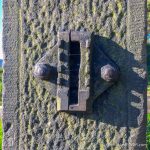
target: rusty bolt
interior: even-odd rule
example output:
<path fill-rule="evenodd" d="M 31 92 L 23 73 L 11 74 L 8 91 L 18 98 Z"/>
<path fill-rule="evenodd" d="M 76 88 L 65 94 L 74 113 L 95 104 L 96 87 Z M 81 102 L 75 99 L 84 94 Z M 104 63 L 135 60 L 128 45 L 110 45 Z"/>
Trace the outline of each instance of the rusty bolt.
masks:
<path fill-rule="evenodd" d="M 101 68 L 101 78 L 108 82 L 113 82 L 117 81 L 119 77 L 119 73 L 118 69 L 115 68 L 109 64 L 104 66 Z"/>
<path fill-rule="evenodd" d="M 34 70 L 34 76 L 43 80 L 46 80 L 50 78 L 51 74 L 51 69 L 49 65 L 47 64 L 36 64 Z"/>

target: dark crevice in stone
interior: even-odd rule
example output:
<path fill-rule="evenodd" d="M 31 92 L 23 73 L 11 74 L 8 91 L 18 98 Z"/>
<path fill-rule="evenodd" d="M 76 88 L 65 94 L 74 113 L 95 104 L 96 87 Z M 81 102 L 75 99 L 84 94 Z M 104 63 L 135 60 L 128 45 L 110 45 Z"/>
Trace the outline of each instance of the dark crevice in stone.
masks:
<path fill-rule="evenodd" d="M 10 129 L 11 125 L 10 121 L 9 123 L 8 121 L 4 126 L 4 132 L 6 132 Z"/>

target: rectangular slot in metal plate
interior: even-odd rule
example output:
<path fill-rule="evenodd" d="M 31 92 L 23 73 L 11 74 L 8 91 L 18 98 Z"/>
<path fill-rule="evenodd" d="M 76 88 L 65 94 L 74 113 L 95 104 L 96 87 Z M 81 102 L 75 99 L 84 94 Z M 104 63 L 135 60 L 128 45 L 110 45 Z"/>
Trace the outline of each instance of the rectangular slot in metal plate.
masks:
<path fill-rule="evenodd" d="M 59 44 L 58 55 L 58 67 L 60 71 L 58 71 L 58 77 L 57 82 L 58 80 L 57 91 L 57 110 L 60 111 L 86 111 L 87 109 L 87 100 L 89 99 L 90 95 L 90 50 L 91 38 L 91 34 L 87 32 L 75 32 L 73 31 L 69 32 L 65 31 L 67 32 L 60 32 L 58 37 L 59 39 L 58 46 Z"/>

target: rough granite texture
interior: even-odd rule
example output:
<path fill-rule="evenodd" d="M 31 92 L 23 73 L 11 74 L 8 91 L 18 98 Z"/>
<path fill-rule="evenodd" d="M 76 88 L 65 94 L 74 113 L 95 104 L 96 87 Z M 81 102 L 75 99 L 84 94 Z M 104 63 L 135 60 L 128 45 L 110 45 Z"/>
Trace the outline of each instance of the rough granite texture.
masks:
<path fill-rule="evenodd" d="M 126 149 L 133 150 L 140 150 L 145 149 L 146 109 L 146 60 L 145 39 L 146 19 L 145 15 L 146 9 L 146 0 L 55 0 L 3 0 L 4 16 L 4 31 L 3 35 L 4 61 L 4 71 L 3 118 L 3 124 L 4 132 L 3 149 L 6 150 L 87 150 L 122 150 Z M 93 107 L 94 110 L 92 114 L 84 113 L 75 113 L 71 114 L 63 112 L 57 112 L 56 107 L 56 91 L 57 87 L 55 83 L 45 81 L 41 81 L 33 77 L 34 66 L 41 57 L 56 44 L 58 31 L 63 30 L 70 30 L 81 31 L 86 30 L 94 34 L 93 39 L 93 45 L 97 46 L 105 53 L 120 67 L 121 75 L 119 82 L 110 88 L 95 100 Z M 52 62 L 57 63 L 57 51 L 53 51 Z M 93 56 L 96 60 L 96 51 L 93 51 Z"/>

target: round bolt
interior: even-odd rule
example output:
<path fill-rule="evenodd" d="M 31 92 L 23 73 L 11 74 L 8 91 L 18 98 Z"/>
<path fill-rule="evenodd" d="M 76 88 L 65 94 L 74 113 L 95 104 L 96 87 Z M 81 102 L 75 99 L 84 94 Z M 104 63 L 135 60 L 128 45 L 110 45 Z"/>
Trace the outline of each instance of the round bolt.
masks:
<path fill-rule="evenodd" d="M 49 79 L 51 75 L 51 70 L 49 65 L 47 64 L 36 64 L 34 70 L 34 76 L 43 80 Z"/>
<path fill-rule="evenodd" d="M 117 81 L 119 77 L 119 73 L 118 69 L 117 69 L 112 66 L 108 64 L 108 65 L 103 66 L 101 69 L 101 78 L 108 82 L 113 82 Z"/>

